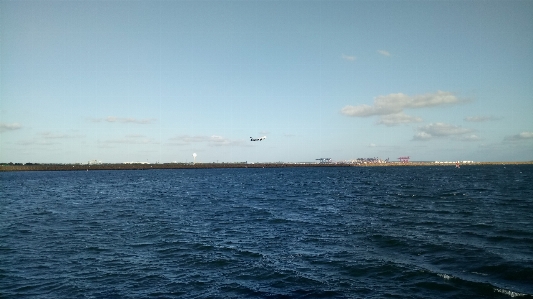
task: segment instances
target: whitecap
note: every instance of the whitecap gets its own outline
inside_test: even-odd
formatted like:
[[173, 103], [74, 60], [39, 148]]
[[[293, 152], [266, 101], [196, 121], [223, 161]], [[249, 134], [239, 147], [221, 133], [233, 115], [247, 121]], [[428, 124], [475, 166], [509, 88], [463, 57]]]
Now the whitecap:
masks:
[[525, 294], [516, 292], [508, 290], [496, 288], [495, 287], [494, 291], [497, 292], [507, 295], [509, 295], [511, 297], [519, 297], [527, 295]]
[[452, 279], [453, 277], [453, 276], [445, 274], [439, 274], [441, 273], [437, 274], [439, 276], [447, 280]]

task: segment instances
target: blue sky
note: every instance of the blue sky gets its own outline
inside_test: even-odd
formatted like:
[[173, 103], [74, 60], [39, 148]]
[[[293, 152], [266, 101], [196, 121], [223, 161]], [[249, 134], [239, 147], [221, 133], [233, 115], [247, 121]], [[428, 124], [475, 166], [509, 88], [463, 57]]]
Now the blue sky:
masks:
[[[325, 157], [338, 161], [367, 157], [396, 158], [402, 156], [421, 161], [533, 161], [533, 1], [15, 1], [0, 1], [0, 162], [83, 163], [95, 159], [104, 162], [191, 162], [197, 152], [196, 162], [300, 162]], [[262, 142], [251, 142], [248, 137], [268, 136]]]

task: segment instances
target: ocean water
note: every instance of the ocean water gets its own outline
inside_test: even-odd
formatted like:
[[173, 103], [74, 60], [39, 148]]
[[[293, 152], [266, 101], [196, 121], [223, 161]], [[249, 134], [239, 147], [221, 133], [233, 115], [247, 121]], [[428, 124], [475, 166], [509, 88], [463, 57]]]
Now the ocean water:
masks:
[[370, 167], [158, 170], [134, 171], [11, 172], [0, 173], [0, 298], [513, 298], [533, 298], [533, 165], [497, 165], [493, 166], [433, 167]]

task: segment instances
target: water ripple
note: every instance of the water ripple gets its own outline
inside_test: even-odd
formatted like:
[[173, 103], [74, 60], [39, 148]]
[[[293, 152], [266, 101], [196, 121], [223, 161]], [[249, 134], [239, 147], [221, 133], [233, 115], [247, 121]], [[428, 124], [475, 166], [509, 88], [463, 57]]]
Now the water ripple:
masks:
[[71, 298], [207, 298], [234, 297], [267, 298], [350, 298], [354, 297], [375, 298], [486, 298], [531, 297], [533, 293], [533, 196], [533, 167], [464, 166], [460, 169], [439, 167], [234, 169], [71, 172], [36, 172], [0, 173], [0, 293], [3, 298], [38, 297]]

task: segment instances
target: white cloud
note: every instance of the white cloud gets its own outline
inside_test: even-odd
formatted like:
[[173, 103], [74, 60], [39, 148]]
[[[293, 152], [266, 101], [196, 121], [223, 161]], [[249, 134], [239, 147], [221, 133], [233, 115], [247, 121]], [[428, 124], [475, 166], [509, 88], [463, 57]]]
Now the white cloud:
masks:
[[355, 56], [351, 56], [343, 54], [342, 54], [341, 58], [348, 61], [352, 62], [356, 60], [356, 57]]
[[474, 134], [470, 134], [472, 135], [466, 135], [461, 137], [460, 140], [465, 141], [477, 141], [481, 140], [481, 138]]
[[217, 146], [230, 145], [234, 142], [221, 136], [215, 135], [211, 135], [208, 141], [211, 145]]
[[464, 118], [465, 121], [470, 122], [478, 122], [493, 121], [500, 120], [501, 118], [493, 116], [472, 116]]
[[390, 52], [383, 50], [378, 50], [377, 52], [382, 55], [387, 57], [391, 56]]
[[472, 130], [449, 124], [443, 123], [431, 123], [431, 124], [424, 126], [423, 126], [419, 129], [430, 134], [433, 136], [443, 136], [460, 135], [472, 132]]
[[145, 137], [128, 137], [124, 138], [116, 139], [111, 139], [103, 141], [104, 144], [158, 144], [153, 139]]
[[111, 122], [126, 123], [145, 124], [150, 124], [154, 122], [156, 120], [154, 119], [146, 119], [126, 118], [122, 118], [110, 116], [105, 119], [106, 122]]
[[241, 140], [233, 140], [225, 138], [221, 136], [216, 135], [208, 136], [203, 135], [197, 136], [182, 135], [175, 137], [169, 139], [169, 145], [178, 145], [176, 146], [187, 145], [193, 143], [205, 143], [211, 146], [243, 146], [248, 144]]
[[153, 123], [157, 120], [153, 118], [147, 119], [127, 118], [126, 118], [111, 116], [107, 116], [109, 117], [103, 118], [89, 119], [93, 122], [100, 122], [104, 121], [110, 123], [122, 123], [127, 124], [125, 123], [142, 124], [151, 124]]
[[57, 133], [47, 132], [43, 132], [38, 134], [39, 136], [40, 137], [44, 139], [67, 139], [84, 137], [84, 135], [74, 134]]
[[210, 140], [210, 136], [196, 136], [183, 135], [175, 137], [169, 139], [171, 144], [176, 145], [184, 145], [192, 143], [196, 143], [207, 142]]
[[130, 134], [125, 136], [128, 138], [145, 138], [145, 135], [137, 134]]
[[21, 128], [21, 125], [17, 123], [10, 123], [12, 124], [6, 123], [0, 123], [0, 132], [3, 132], [17, 130]]
[[67, 139], [84, 138], [86, 135], [79, 134], [75, 131], [71, 131], [70, 133], [52, 132], [45, 131], [47, 132], [42, 132], [34, 134], [33, 138], [19, 141], [18, 144], [26, 146], [45, 146], [58, 145], [63, 143], [67, 141]]
[[428, 140], [432, 138], [432, 135], [422, 131], [423, 132], [419, 132], [412, 138], [415, 140]]
[[374, 104], [371, 106], [365, 104], [354, 106], [349, 105], [342, 108], [341, 113], [348, 116], [357, 117], [366, 117], [376, 115], [384, 115], [397, 114], [408, 108], [422, 108], [439, 106], [444, 105], [456, 104], [463, 101], [450, 92], [438, 91], [435, 93], [426, 94], [414, 96], [409, 96], [402, 93], [391, 94], [383, 96], [379, 96], [374, 99]]
[[449, 124], [443, 123], [432, 123], [427, 125], [419, 127], [418, 132], [414, 135], [413, 140], [429, 140], [435, 137], [441, 138], [444, 137], [452, 137], [456, 138], [460, 140], [469, 141], [476, 140], [480, 139], [475, 135], [466, 135], [473, 132], [473, 130]]
[[47, 146], [58, 145], [61, 143], [54, 141], [52, 141], [44, 139], [40, 139], [34, 138], [35, 139], [27, 140], [23, 140], [18, 142], [19, 145], [22, 145], [27, 147], [40, 146]]
[[[346, 106], [341, 109], [341, 113], [346, 115], [348, 116], [363, 117], [375, 115], [380, 114], [377, 108], [364, 104], [362, 105], [356, 106], [352, 106], [350, 105]], [[384, 114], [395, 113], [393, 112], [395, 111], [387, 113], [382, 113]]]
[[386, 115], [381, 116], [380, 119], [377, 123], [378, 124], [382, 124], [388, 126], [393, 126], [402, 124], [415, 123], [422, 122], [422, 118], [407, 115], [402, 112], [399, 113]]
[[524, 132], [514, 135], [505, 137], [505, 139], [503, 140], [510, 141], [517, 141], [524, 140], [533, 139], [533, 132]]

